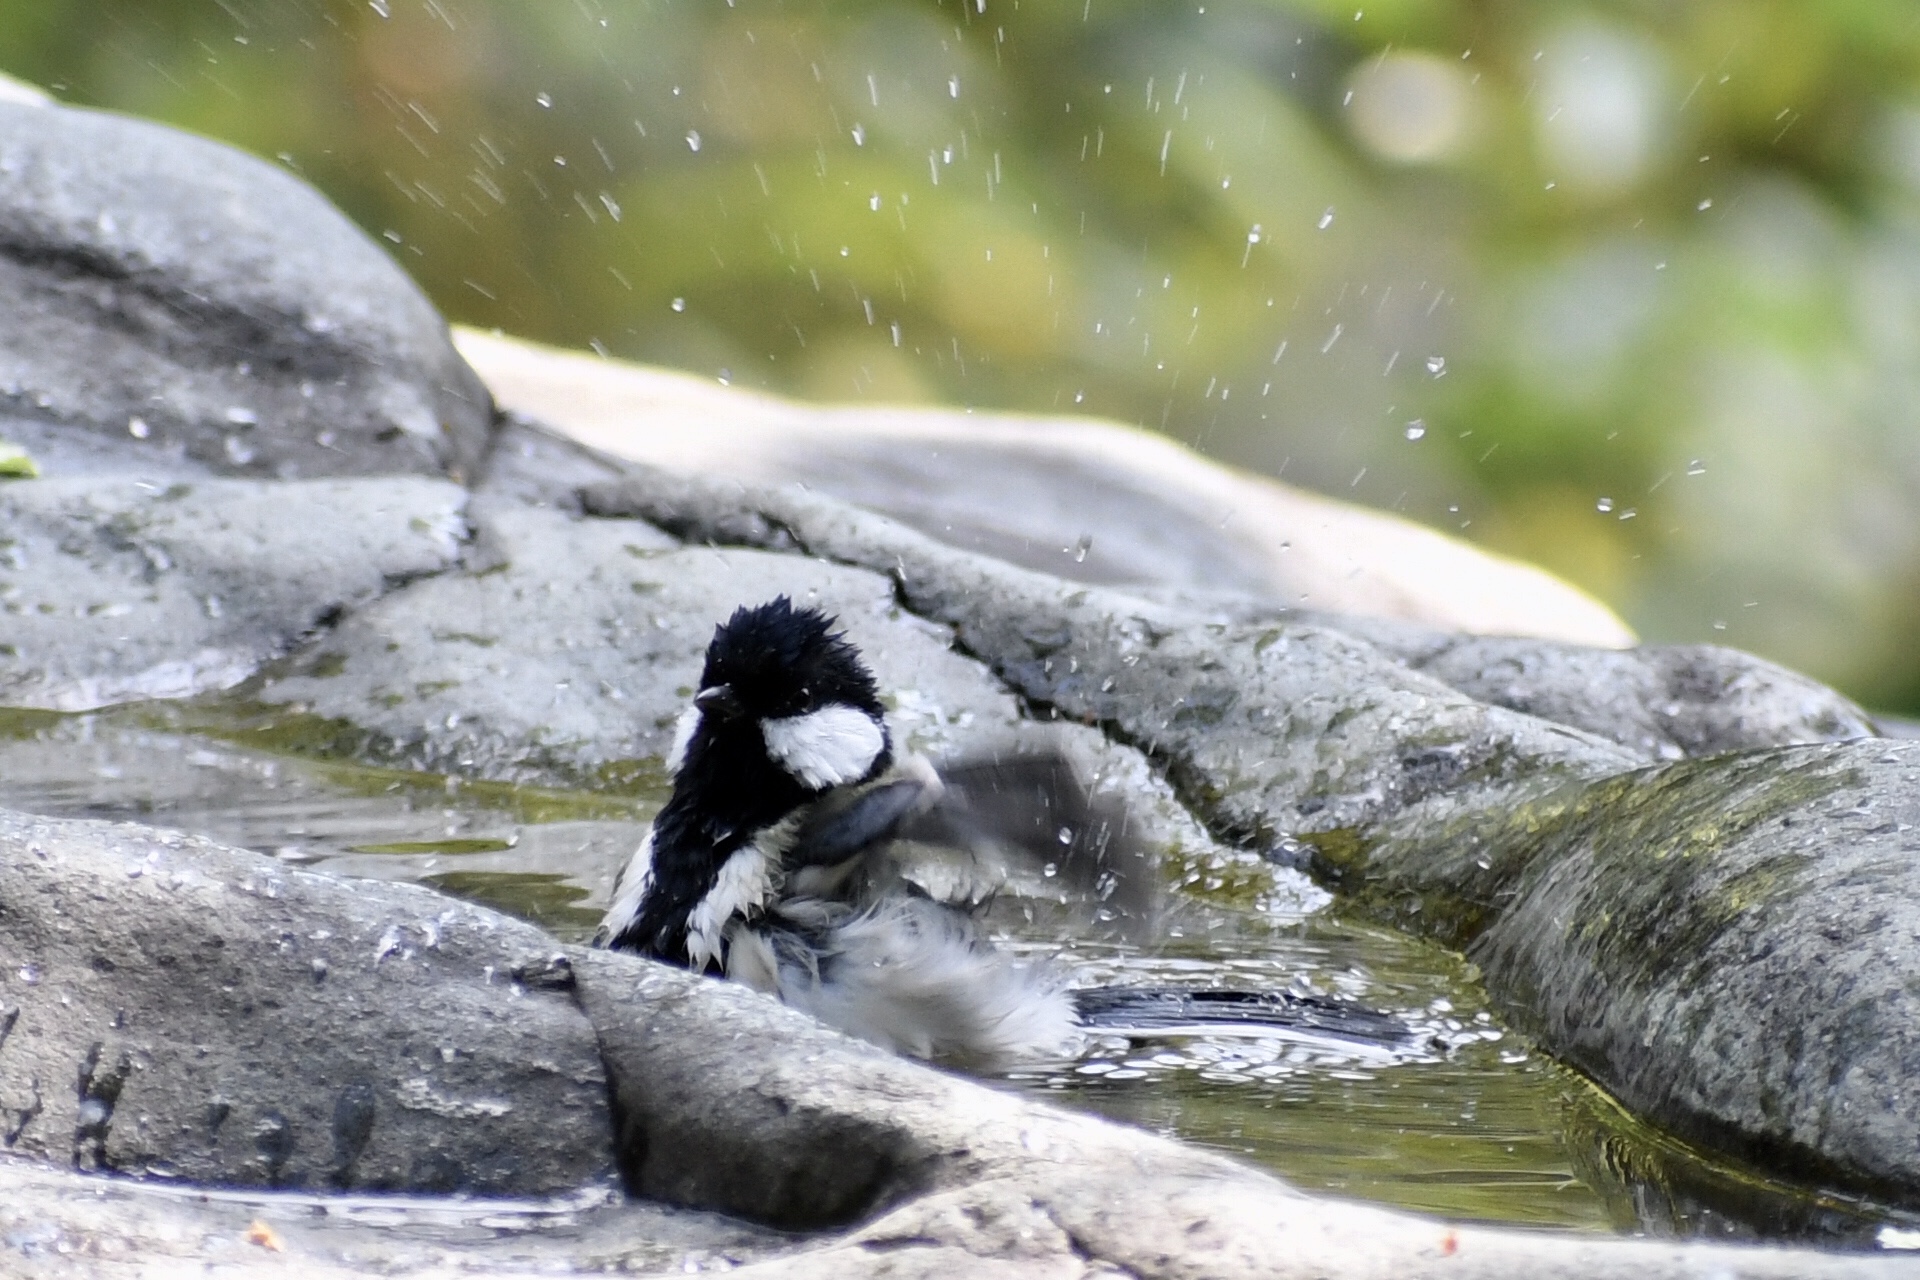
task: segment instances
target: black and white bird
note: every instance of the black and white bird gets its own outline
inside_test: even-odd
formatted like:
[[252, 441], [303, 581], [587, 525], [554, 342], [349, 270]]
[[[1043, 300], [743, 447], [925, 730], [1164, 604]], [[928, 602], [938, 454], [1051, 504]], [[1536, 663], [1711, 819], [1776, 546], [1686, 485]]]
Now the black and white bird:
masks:
[[[1397, 1043], [1405, 1029], [1382, 1014], [1310, 996], [1125, 989], [1069, 990], [1064, 975], [996, 948], [983, 934], [977, 915], [1006, 873], [991, 852], [1019, 842], [1023, 824], [1052, 839], [1062, 797], [1046, 762], [960, 766], [950, 788], [921, 756], [897, 755], [872, 674], [830, 617], [782, 598], [740, 610], [715, 630], [693, 702], [680, 719], [668, 761], [674, 791], [620, 880], [595, 942], [744, 983], [851, 1034], [910, 1055], [983, 1065], [1061, 1052], [1088, 1030], [1170, 1034], [1263, 1025], [1374, 1043]], [[1114, 894], [1116, 848], [1082, 796], [1076, 825], [1104, 832], [1081, 872], [1104, 898]], [[1031, 794], [1038, 786], [1040, 805], [1015, 814], [985, 812], [980, 793]], [[926, 859], [930, 845], [946, 849], [945, 861]]]

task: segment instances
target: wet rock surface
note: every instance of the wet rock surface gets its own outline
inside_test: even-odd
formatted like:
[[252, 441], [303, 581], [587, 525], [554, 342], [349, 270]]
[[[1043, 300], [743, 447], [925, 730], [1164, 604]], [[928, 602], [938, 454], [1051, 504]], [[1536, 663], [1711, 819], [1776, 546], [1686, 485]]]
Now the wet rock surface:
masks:
[[[785, 593], [836, 612], [872, 663], [907, 744], [941, 758], [1049, 750], [1091, 787], [1127, 795], [1162, 846], [1223, 841], [1314, 872], [1373, 914], [1468, 950], [1511, 1017], [1645, 1115], [1696, 1142], [1806, 1177], [1920, 1204], [1920, 1046], [1908, 987], [1920, 971], [1909, 843], [1920, 758], [1884, 741], [1779, 749], [1868, 731], [1856, 708], [1796, 676], [1723, 649], [1604, 651], [1285, 611], [1265, 545], [1132, 538], [1126, 521], [1085, 527], [1041, 480], [1143, 502], [1135, 477], [1063, 455], [1022, 474], [1035, 520], [1010, 532], [943, 503], [1005, 469], [980, 447], [917, 471], [864, 444], [818, 454], [819, 472], [946, 541], [834, 500], [674, 477], [595, 454], [522, 420], [500, 424], [419, 292], [322, 200], [270, 166], [156, 127], [65, 109], [0, 103], [0, 428], [53, 478], [0, 484], [0, 706], [62, 711], [246, 685], [249, 703], [315, 731], [308, 749], [467, 778], [625, 789], [651, 784], [712, 626], [738, 605]], [[146, 1253], [228, 1269], [543, 1271], [587, 1257], [633, 1269], [718, 1259], [784, 1275], [1799, 1275], [1912, 1274], [1901, 1261], [1709, 1250], [1474, 1231], [1308, 1198], [1220, 1157], [1018, 1099], [856, 1046], [749, 992], [625, 958], [564, 949], [533, 927], [423, 890], [315, 876], [187, 834], [0, 815], [0, 1245], [31, 1274], [131, 1272]], [[590, 1243], [570, 1252], [453, 1241], [429, 1258], [394, 1237], [241, 1236], [223, 1207], [83, 1194], [55, 1168], [246, 1188], [550, 1196], [626, 1184], [703, 1217], [625, 1220], [680, 1256]], [[527, 856], [565, 858], [612, 836], [584, 823]], [[1235, 605], [1147, 593], [1171, 579], [1245, 593]]]
[[568, 964], [540, 930], [424, 890], [311, 875], [191, 836], [132, 826], [0, 815], [0, 1142], [8, 1153], [67, 1167], [229, 1186], [398, 1190], [514, 1195], [560, 1194], [606, 1179], [613, 1165], [604, 1080], [594, 1029], [572, 1004]]
[[394, 473], [472, 476], [493, 425], [491, 400], [448, 341], [444, 323], [422, 293], [372, 242], [302, 181], [238, 150], [155, 125], [91, 111], [0, 101], [0, 436], [29, 449], [45, 474], [305, 476]]
[[1639, 1113], [1691, 1141], [1737, 1153], [1780, 1175], [1856, 1187], [1911, 1204], [1920, 1185], [1920, 1107], [1910, 1083], [1920, 1074], [1920, 1020], [1914, 957], [1920, 933], [1920, 743], [1881, 740], [1785, 749], [1675, 764], [1577, 788], [1500, 815], [1481, 815], [1416, 833], [1402, 829], [1332, 852], [1348, 885], [1391, 917], [1413, 909], [1481, 964], [1489, 986], [1519, 1021]]
[[0, 705], [74, 711], [145, 698], [183, 697], [233, 686], [340, 612], [372, 600], [395, 583], [439, 571], [454, 563], [464, 533], [465, 491], [445, 481], [395, 477], [282, 483], [228, 480], [45, 479], [0, 486]]

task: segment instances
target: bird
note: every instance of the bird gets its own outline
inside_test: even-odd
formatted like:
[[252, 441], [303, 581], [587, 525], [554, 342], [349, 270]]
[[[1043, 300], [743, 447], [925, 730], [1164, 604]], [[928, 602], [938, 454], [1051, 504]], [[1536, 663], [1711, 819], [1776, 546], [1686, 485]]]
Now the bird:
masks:
[[918, 754], [897, 750], [873, 674], [832, 616], [782, 595], [759, 606], [741, 606], [712, 633], [696, 693], [676, 724], [667, 762], [672, 792], [623, 873], [594, 943], [748, 985], [849, 1034], [911, 1056], [982, 1068], [1069, 1053], [1090, 1034], [1165, 1035], [1264, 1027], [1379, 1044], [1400, 1043], [1407, 1030], [1395, 1020], [1341, 1000], [1294, 993], [1072, 987], [1070, 973], [994, 946], [980, 918], [1025, 848], [1045, 850], [1049, 868], [1111, 908], [1102, 915], [1144, 919], [1151, 855], [1119, 838], [1125, 814], [1068, 786], [1062, 761], [1044, 756], [953, 763], [942, 771]]

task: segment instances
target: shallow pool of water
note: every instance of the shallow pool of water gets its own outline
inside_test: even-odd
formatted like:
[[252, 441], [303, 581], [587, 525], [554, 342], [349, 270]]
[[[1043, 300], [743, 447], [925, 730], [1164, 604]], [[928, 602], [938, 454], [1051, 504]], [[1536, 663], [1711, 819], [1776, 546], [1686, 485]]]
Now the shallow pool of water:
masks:
[[[1455, 953], [1312, 904], [1318, 897], [1245, 860], [1202, 866], [1171, 860], [1172, 893], [1146, 939], [1081, 926], [1046, 902], [1011, 897], [997, 904], [991, 921], [1006, 945], [1044, 955], [1084, 985], [1108, 982], [1299, 990], [1345, 995], [1399, 1015], [1420, 1030], [1421, 1049], [1392, 1053], [1274, 1038], [1171, 1038], [1150, 1042], [1098, 1041], [1076, 1060], [1028, 1065], [1007, 1074], [1003, 1084], [1232, 1154], [1272, 1170], [1300, 1187], [1462, 1219], [1593, 1230], [1869, 1242], [1891, 1214], [1876, 1205], [1797, 1191], [1701, 1157], [1627, 1118], [1605, 1095], [1498, 1024], [1471, 966]], [[624, 796], [524, 787], [377, 768], [264, 746], [299, 737], [252, 708], [213, 702], [141, 706], [81, 715], [0, 712], [0, 806], [51, 815], [123, 819], [187, 830], [340, 874], [422, 882], [533, 920], [571, 942], [589, 937], [617, 874], [664, 795], [643, 783]]]

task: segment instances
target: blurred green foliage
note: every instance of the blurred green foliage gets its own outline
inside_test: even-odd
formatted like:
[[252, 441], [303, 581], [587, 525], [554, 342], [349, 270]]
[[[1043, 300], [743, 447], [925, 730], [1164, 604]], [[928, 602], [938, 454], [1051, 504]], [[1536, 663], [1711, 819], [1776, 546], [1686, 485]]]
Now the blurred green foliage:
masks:
[[304, 174], [379, 238], [454, 320], [821, 398], [943, 402], [1104, 415], [1162, 430], [1221, 457], [1419, 519], [1546, 564], [1608, 599], [1651, 638], [1723, 640], [1805, 667], [1881, 707], [1920, 709], [1920, 666], [1907, 639], [1920, 615], [1920, 11], [1899, 0], [1616, 0], [1612, 3], [1493, 0], [847, 0], [838, 4], [671, 0], [39, 0], [0, 7], [3, 67], [69, 100], [132, 112], [228, 139]]

